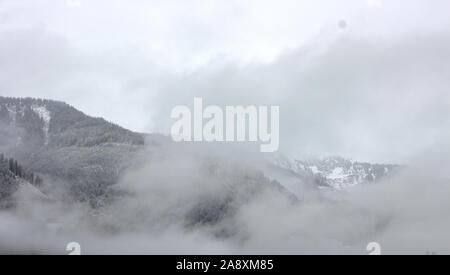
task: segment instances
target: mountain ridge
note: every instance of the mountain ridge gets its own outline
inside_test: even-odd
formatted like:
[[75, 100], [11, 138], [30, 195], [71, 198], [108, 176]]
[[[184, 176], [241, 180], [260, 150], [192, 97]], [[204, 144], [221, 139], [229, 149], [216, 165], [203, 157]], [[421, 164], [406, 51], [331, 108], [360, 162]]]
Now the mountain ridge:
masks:
[[[143, 154], [148, 146], [162, 150], [160, 145], [172, 142], [169, 138], [154, 134], [142, 134], [136, 133], [109, 122], [101, 118], [90, 117], [64, 102], [50, 100], [27, 98], [14, 98], [0, 97], [0, 152], [17, 159], [26, 169], [43, 177], [45, 182], [58, 182], [68, 187], [77, 200], [88, 201], [97, 206], [101, 197], [108, 196], [111, 187], [120, 181], [128, 169], [139, 164], [139, 156]], [[298, 184], [310, 184], [316, 188], [330, 188], [341, 190], [357, 185], [376, 181], [388, 175], [397, 166], [389, 165], [380, 165], [358, 162], [353, 162], [339, 157], [303, 161], [292, 159], [277, 154], [269, 159], [269, 163], [294, 175], [297, 179]]]
[[[144, 145], [144, 138], [142, 134], [135, 133], [103, 119], [89, 116], [85, 114], [66, 103], [59, 101], [29, 98], [14, 98], [0, 97], [0, 122], [13, 126], [17, 124], [29, 132], [33, 132], [32, 138], [39, 137], [37, 141], [38, 145], [61, 146], [93, 146], [102, 143], [124, 143], [132, 145]], [[85, 130], [89, 130], [89, 135], [87, 135]]]
[[29, 98], [14, 98], [0, 97], [0, 152], [13, 157], [23, 164], [27, 169], [41, 175], [51, 181], [62, 182], [68, 186], [77, 199], [92, 201], [105, 194], [108, 187], [118, 182], [123, 172], [132, 164], [130, 160], [145, 144], [145, 136], [128, 130], [102, 119], [88, 116], [68, 104], [58, 101]]
[[401, 167], [400, 165], [386, 164], [374, 164], [367, 162], [361, 162], [337, 156], [305, 159], [295, 158], [290, 158], [279, 154], [269, 159], [272, 164], [301, 177], [310, 177], [318, 187], [328, 187], [339, 190], [344, 190], [357, 185], [376, 182], [387, 177]]

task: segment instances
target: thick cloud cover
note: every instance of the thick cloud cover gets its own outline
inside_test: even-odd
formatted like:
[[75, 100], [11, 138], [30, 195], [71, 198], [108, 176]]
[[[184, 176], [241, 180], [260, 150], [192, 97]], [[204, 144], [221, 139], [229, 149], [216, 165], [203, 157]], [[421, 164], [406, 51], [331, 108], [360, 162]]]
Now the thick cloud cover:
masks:
[[366, 245], [374, 240], [381, 244], [383, 253], [390, 254], [406, 253], [419, 254], [434, 253], [449, 254], [450, 205], [448, 201], [449, 187], [448, 183], [449, 175], [442, 163], [448, 164], [448, 159], [441, 159], [435, 163], [435, 155], [404, 170], [399, 174], [376, 185], [363, 186], [344, 192], [335, 193], [331, 199], [306, 191], [301, 200], [295, 201], [274, 189], [260, 186], [258, 193], [239, 192], [239, 187], [232, 187], [233, 197], [248, 196], [236, 209], [211, 222], [194, 224], [190, 223], [192, 207], [206, 202], [206, 209], [213, 212], [208, 203], [222, 200], [230, 186], [236, 183], [240, 170], [248, 179], [256, 175], [251, 166], [252, 160], [243, 158], [238, 162], [221, 148], [203, 149], [172, 145], [164, 148], [150, 148], [144, 162], [125, 177], [123, 183], [116, 187], [123, 194], [103, 208], [94, 210], [79, 203], [46, 201], [35, 194], [32, 189], [22, 189], [15, 197], [24, 203], [13, 209], [0, 212], [0, 240], [2, 253], [49, 253], [64, 254], [67, 242], [78, 241], [84, 254], [109, 253], [149, 253], [240, 254], [245, 253], [272, 254], [276, 253], [311, 254], [367, 254]]
[[[31, 190], [25, 189], [15, 195], [25, 203], [13, 210], [0, 212], [0, 252], [32, 252], [63, 253], [67, 242], [79, 241], [86, 253], [356, 253], [365, 253], [365, 245], [371, 241], [380, 242], [385, 253], [449, 253], [450, 214], [448, 175], [450, 128], [450, 82], [450, 35], [449, 2], [445, 0], [373, 1], [279, 1], [235, 1], [80, 1], [80, 5], [68, 5], [66, 1], [0, 0], [0, 94], [7, 96], [27, 96], [63, 100], [92, 115], [101, 116], [134, 130], [149, 132], [167, 132], [170, 127], [170, 110], [177, 104], [192, 105], [194, 96], [203, 96], [207, 105], [281, 105], [281, 151], [294, 155], [334, 154], [361, 160], [410, 164], [403, 172], [376, 185], [359, 187], [344, 193], [334, 194], [332, 200], [306, 192], [302, 201], [295, 203], [279, 193], [265, 187], [220, 224], [188, 227], [183, 222], [188, 215], [183, 207], [200, 198], [217, 199], [227, 178], [234, 176], [228, 156], [221, 156], [230, 149], [217, 149], [219, 167], [225, 167], [224, 180], [214, 180], [203, 169], [205, 160], [212, 155], [203, 156], [184, 148], [163, 148], [167, 158], [156, 163], [146, 158], [141, 168], [130, 172], [118, 189], [127, 194], [100, 213], [76, 202], [50, 203], [31, 195]], [[254, 155], [239, 153], [240, 161], [233, 164], [241, 167], [254, 162]], [[217, 238], [217, 232], [234, 232], [225, 238]]]
[[[193, 96], [205, 96], [205, 101], [219, 105], [256, 104], [281, 105], [282, 149], [291, 154], [334, 154], [370, 161], [406, 163], [438, 142], [448, 137], [449, 121], [447, 111], [450, 100], [448, 94], [450, 21], [445, 13], [449, 1], [345, 1], [279, 1], [275, 7], [270, 2], [260, 1], [141, 1], [126, 4], [119, 1], [79, 1], [81, 5], [70, 5], [63, 1], [0, 1], [1, 18], [5, 21], [0, 28], [0, 87], [2, 95], [43, 97], [65, 101], [92, 115], [104, 117], [126, 127], [143, 132], [161, 131], [167, 133], [170, 126], [170, 110], [177, 104], [192, 104]], [[347, 24], [338, 24], [343, 19]]]
[[[222, 67], [214, 71], [200, 71], [169, 83], [157, 101], [162, 115], [169, 112], [176, 99], [181, 104], [193, 105], [193, 96], [202, 96], [207, 103], [222, 105], [280, 105], [281, 115], [281, 147], [285, 152], [296, 151], [306, 154], [335, 154], [373, 161], [405, 162], [439, 142], [448, 140], [449, 119], [448, 114], [450, 101], [448, 97], [450, 62], [448, 52], [450, 37], [446, 32], [429, 35], [408, 36], [395, 41], [379, 44], [375, 41], [345, 36], [318, 49], [314, 47], [306, 47], [285, 55], [271, 65], [258, 65], [239, 68], [232, 65]], [[163, 115], [156, 120], [164, 126], [171, 123]]]

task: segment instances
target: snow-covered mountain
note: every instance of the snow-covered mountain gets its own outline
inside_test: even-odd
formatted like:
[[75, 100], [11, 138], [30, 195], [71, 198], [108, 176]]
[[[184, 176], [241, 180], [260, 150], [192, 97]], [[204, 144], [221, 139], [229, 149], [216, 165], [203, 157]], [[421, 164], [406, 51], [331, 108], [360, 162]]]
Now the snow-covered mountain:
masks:
[[134, 145], [144, 145], [144, 136], [125, 129], [117, 125], [108, 122], [101, 118], [96, 118], [88, 116], [77, 110], [71, 106], [62, 102], [47, 100], [27, 98], [14, 98], [0, 97], [0, 133], [2, 136], [1, 143], [7, 143], [18, 146], [24, 145], [27, 146], [33, 145], [38, 147], [42, 146], [59, 147], [70, 146], [89, 147], [104, 143], [112, 143]]
[[90, 117], [63, 102], [28, 98], [14, 98], [0, 97], [0, 152], [19, 161], [28, 170], [47, 178], [52, 178], [68, 185], [77, 198], [85, 200], [95, 199], [104, 193], [107, 187], [116, 183], [123, 172], [130, 166], [134, 155], [144, 147], [145, 136], [128, 130], [99, 118]]
[[[67, 232], [79, 228], [78, 218], [97, 232], [152, 232], [177, 226], [184, 232], [199, 230], [218, 240], [245, 240], [256, 230], [251, 227], [241, 227], [242, 223], [264, 220], [268, 211], [277, 216], [287, 214], [280, 224], [302, 216], [303, 206], [312, 198], [319, 198], [332, 206], [336, 202], [332, 196], [342, 194], [334, 190], [379, 180], [397, 169], [392, 165], [377, 165], [352, 161], [337, 157], [303, 161], [280, 156], [267, 160], [261, 155], [247, 155], [239, 148], [201, 145], [190, 143], [174, 143], [169, 137], [135, 133], [101, 119], [88, 116], [65, 103], [45, 100], [0, 98], [0, 157], [2, 152], [9, 158], [0, 162], [0, 210], [19, 209], [36, 213], [31, 219], [47, 233], [56, 231]], [[47, 215], [48, 209], [61, 209], [61, 216]], [[43, 182], [34, 180], [37, 176], [42, 177]], [[42, 211], [33, 211], [37, 206]]]
[[[67, 185], [76, 199], [92, 201], [96, 204], [100, 197], [107, 196], [109, 188], [117, 183], [124, 174], [131, 168], [139, 166], [139, 155], [151, 155], [158, 151], [164, 157], [172, 146], [170, 139], [159, 135], [145, 135], [133, 132], [99, 118], [94, 118], [86, 115], [67, 104], [55, 101], [35, 99], [8, 98], [0, 97], [0, 152], [19, 161], [28, 170], [51, 181], [62, 182]], [[305, 161], [278, 156], [269, 160], [269, 167], [259, 168], [262, 176], [248, 178], [246, 186], [251, 186], [250, 182], [267, 183], [275, 188], [280, 188], [279, 183], [295, 195], [300, 196], [304, 190], [296, 188], [301, 185], [315, 188], [320, 187], [331, 187], [337, 189], [344, 189], [354, 185], [376, 181], [391, 173], [397, 167], [392, 165], [379, 165], [352, 161], [337, 157], [309, 160]], [[270, 183], [271, 179], [277, 182]]]
[[[21, 179], [13, 176], [6, 166], [4, 168], [5, 176], [0, 178], [0, 191], [4, 189], [5, 197], [19, 197], [26, 200], [29, 196], [16, 195], [23, 189], [25, 194], [31, 194], [33, 199], [40, 199], [44, 196], [36, 196], [36, 190], [48, 191], [57, 198], [86, 202], [95, 209], [106, 207], [114, 200], [125, 200], [135, 196], [133, 186], [142, 184], [151, 190], [145, 200], [170, 200], [174, 194], [176, 198], [160, 216], [167, 217], [177, 216], [177, 222], [183, 222], [188, 228], [206, 224], [217, 224], [235, 214], [241, 206], [269, 191], [294, 201], [297, 199], [279, 183], [266, 176], [263, 171], [240, 165], [227, 160], [225, 156], [208, 151], [200, 152], [192, 148], [193, 144], [174, 144], [170, 138], [159, 135], [145, 135], [132, 132], [99, 118], [91, 118], [65, 103], [46, 100], [0, 98], [0, 152], [19, 161], [25, 169], [44, 179], [44, 184], [35, 188]], [[221, 236], [233, 233], [220, 230], [216, 234]], [[183, 195], [178, 198], [178, 189], [184, 190]]]
[[329, 187], [340, 190], [361, 184], [375, 182], [389, 175], [400, 166], [388, 164], [374, 164], [363, 162], [354, 161], [340, 157], [329, 157], [310, 159], [305, 160], [293, 159], [280, 155], [269, 158], [269, 160], [272, 164], [278, 167], [295, 174], [302, 178], [310, 178], [317, 185], [321, 187]]

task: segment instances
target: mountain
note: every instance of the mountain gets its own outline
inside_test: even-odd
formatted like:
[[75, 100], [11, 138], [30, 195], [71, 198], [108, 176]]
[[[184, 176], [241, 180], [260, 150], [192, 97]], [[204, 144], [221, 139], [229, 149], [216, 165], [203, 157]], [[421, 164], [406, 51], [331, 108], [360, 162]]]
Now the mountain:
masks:
[[[65, 103], [56, 101], [26, 98], [12, 98], [0, 97], [0, 152], [19, 161], [25, 169], [44, 179], [46, 183], [53, 184], [55, 188], [66, 187], [75, 199], [89, 202], [95, 206], [101, 204], [110, 194], [113, 186], [132, 168], [139, 166], [143, 155], [161, 154], [161, 159], [165, 159], [173, 146], [169, 138], [158, 135], [146, 135], [133, 132], [99, 118], [94, 118], [86, 115]], [[271, 158], [269, 164], [290, 177], [277, 178], [262, 168], [265, 176], [261, 175], [250, 177], [243, 172], [239, 173], [242, 177], [228, 171], [229, 176], [237, 181], [250, 183], [242, 187], [227, 182], [227, 186], [233, 186], [233, 190], [227, 190], [232, 194], [251, 186], [252, 193], [256, 193], [258, 181], [287, 193], [283, 188], [290, 185], [310, 185], [314, 187], [342, 189], [359, 184], [374, 182], [388, 175], [397, 168], [393, 165], [381, 165], [357, 162], [337, 157], [303, 161], [278, 155]], [[4, 171], [2, 185], [7, 186], [15, 181]], [[179, 158], [176, 151], [173, 162]], [[230, 170], [239, 171], [235, 167]], [[217, 209], [224, 209], [221, 205]], [[278, 182], [284, 183], [283, 187]], [[162, 160], [152, 160], [157, 162]]]
[[[135, 215], [134, 211], [142, 207], [137, 199], [141, 193], [133, 194], [133, 185], [144, 184], [143, 188], [153, 190], [144, 200], [162, 200], [169, 210], [160, 216], [170, 218], [177, 215], [188, 227], [217, 224], [235, 214], [239, 208], [268, 190], [288, 197], [291, 202], [297, 199], [280, 184], [265, 176], [260, 170], [243, 167], [233, 161], [224, 160], [220, 155], [207, 150], [196, 150], [192, 144], [174, 144], [169, 138], [158, 135], [145, 135], [129, 131], [99, 118], [92, 118], [64, 103], [50, 100], [11, 98], [0, 97], [0, 151], [18, 160], [27, 171], [31, 171], [36, 175], [43, 178], [46, 188], [51, 190], [64, 189], [76, 200], [87, 202], [94, 208], [108, 207], [113, 202], [124, 200], [124, 204], [138, 203], [130, 215]], [[35, 192], [32, 185], [26, 183], [5, 170], [5, 177], [0, 179], [8, 196], [22, 186], [45, 198], [47, 193]], [[230, 233], [219, 229], [216, 235], [225, 236]], [[178, 197], [178, 189], [184, 189], [183, 195]], [[119, 182], [125, 183], [123, 187]]]
[[91, 200], [104, 194], [108, 186], [115, 184], [119, 179], [121, 175], [132, 163], [133, 156], [146, 144], [144, 135], [130, 131], [99, 118], [94, 118], [86, 115], [67, 104], [55, 101], [26, 98], [12, 98], [0, 97], [0, 152], [17, 159], [26, 168], [50, 180], [57, 181], [68, 186], [76, 198], [83, 200]]
[[357, 162], [338, 157], [305, 160], [291, 159], [279, 154], [272, 155], [269, 159], [246, 157], [241, 148], [190, 143], [176, 143], [161, 135], [135, 133], [99, 118], [90, 117], [64, 103], [50, 100], [10, 98], [0, 97], [0, 155], [4, 154], [8, 159], [0, 158], [0, 208], [18, 206], [27, 211], [37, 207], [43, 207], [37, 216], [32, 218], [46, 228], [52, 224], [63, 230], [70, 230], [78, 226], [77, 222], [67, 222], [65, 210], [62, 217], [46, 217], [43, 213], [54, 207], [68, 209], [78, 206], [75, 217], [79, 215], [89, 221], [89, 227], [110, 233], [125, 230], [157, 230], [180, 225], [185, 230], [201, 229], [220, 240], [237, 236], [246, 238], [246, 230], [240, 231], [239, 226], [243, 220], [253, 218], [242, 213], [253, 213], [253, 206], [273, 207], [267, 200], [273, 200], [283, 212], [286, 206], [301, 206], [305, 201], [305, 194], [328, 200], [328, 194], [340, 194], [335, 191], [359, 184], [373, 183], [393, 173], [399, 167], [392, 165], [381, 165]]
[[373, 183], [388, 176], [397, 170], [400, 166], [388, 164], [374, 164], [363, 162], [354, 161], [340, 157], [334, 157], [316, 158], [305, 160], [291, 159], [280, 155], [271, 158], [270, 162], [274, 165], [292, 173], [303, 179], [311, 181], [316, 185], [320, 187], [328, 187], [341, 190], [361, 184]]
[[3, 139], [0, 142], [10, 141], [12, 137], [15, 138], [15, 145], [61, 147], [77, 146], [80, 147], [90, 147], [106, 143], [113, 143], [133, 145], [144, 145], [144, 139], [143, 135], [135, 133], [108, 122], [101, 118], [94, 118], [86, 115], [67, 104], [55, 101], [26, 98], [12, 98], [0, 97], [0, 122], [3, 127], [1, 134], [9, 139]]

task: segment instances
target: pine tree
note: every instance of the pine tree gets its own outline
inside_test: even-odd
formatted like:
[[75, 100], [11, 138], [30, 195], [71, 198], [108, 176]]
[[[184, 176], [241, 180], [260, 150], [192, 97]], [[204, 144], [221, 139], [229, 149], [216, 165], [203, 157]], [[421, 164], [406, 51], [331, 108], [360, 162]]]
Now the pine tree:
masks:
[[38, 176], [31, 172], [26, 171], [17, 161], [12, 158], [5, 158], [3, 154], [0, 154], [0, 168], [5, 167], [3, 168], [8, 170], [15, 176], [26, 180], [32, 184], [34, 184], [39, 185], [43, 183], [43, 180]]
[[9, 161], [9, 169], [13, 174], [14, 172], [14, 160], [10, 158]]
[[18, 169], [19, 170], [17, 161], [14, 161], [14, 166], [13, 170], [14, 168], [13, 172], [17, 177], [18, 175], [18, 171], [19, 173]]

